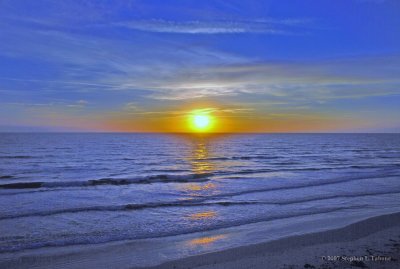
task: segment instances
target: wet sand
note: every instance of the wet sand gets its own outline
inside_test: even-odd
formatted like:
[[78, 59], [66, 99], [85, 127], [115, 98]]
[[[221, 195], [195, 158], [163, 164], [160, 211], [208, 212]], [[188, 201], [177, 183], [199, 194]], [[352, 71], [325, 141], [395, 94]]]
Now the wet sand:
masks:
[[216, 269], [236, 269], [252, 268], [256, 269], [277, 268], [325, 268], [400, 268], [400, 212], [371, 218], [347, 226], [343, 228], [322, 232], [291, 237], [269, 242], [191, 257], [162, 264], [151, 268], [156, 269], [177, 269], [181, 268]]

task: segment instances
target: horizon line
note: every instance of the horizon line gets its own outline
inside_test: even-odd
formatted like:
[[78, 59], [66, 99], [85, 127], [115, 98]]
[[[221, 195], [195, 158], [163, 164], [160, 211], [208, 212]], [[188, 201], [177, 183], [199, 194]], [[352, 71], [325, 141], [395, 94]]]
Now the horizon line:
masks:
[[336, 132], [278, 132], [146, 132], [124, 131], [0, 131], [0, 134], [69, 134], [67, 133], [74, 134], [164, 134], [169, 135], [167, 134], [190, 135], [219, 135], [230, 134], [228, 135], [241, 134], [400, 134], [400, 131], [396, 132]]

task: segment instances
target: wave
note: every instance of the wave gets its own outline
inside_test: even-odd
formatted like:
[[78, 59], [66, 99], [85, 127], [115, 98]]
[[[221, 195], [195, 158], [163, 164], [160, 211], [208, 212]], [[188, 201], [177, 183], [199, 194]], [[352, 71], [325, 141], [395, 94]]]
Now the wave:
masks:
[[202, 159], [198, 159], [196, 160], [214, 161], [235, 160], [245, 160], [262, 159], [264, 160], [269, 159], [278, 159], [282, 157], [276, 156], [266, 156], [260, 155], [258, 156], [241, 156], [223, 157], [211, 157]]
[[400, 174], [396, 173], [389, 173], [383, 174], [379, 173], [374, 175], [373, 174], [369, 175], [362, 175], [350, 177], [336, 178], [321, 182], [315, 182], [315, 181], [308, 183], [303, 183], [293, 184], [289, 186], [281, 186], [253, 189], [236, 192], [226, 193], [214, 195], [211, 197], [217, 198], [221, 198], [237, 196], [245, 194], [257, 193], [273, 191], [287, 190], [314, 187], [344, 183], [359, 180], [364, 180], [378, 178], [383, 178], [387, 177], [400, 176]]
[[[299, 169], [282, 169], [278, 170], [268, 169], [251, 169], [233, 172], [227, 171], [223, 171], [211, 173], [194, 174], [172, 175], [164, 174], [149, 176], [130, 178], [106, 178], [94, 180], [80, 181], [43, 182], [24, 182], [0, 184], [0, 189], [18, 189], [22, 190], [31, 189], [35, 189], [32, 191], [25, 191], [6, 193], [1, 194], [3, 195], [15, 195], [36, 192], [41, 192], [45, 191], [58, 190], [61, 188], [82, 187], [86, 187], [104, 185], [112, 185], [116, 186], [121, 185], [140, 184], [163, 183], [173, 183], [204, 182], [209, 181], [211, 176], [220, 175], [227, 179], [241, 179], [240, 175], [274, 172], [303, 171], [317, 171], [334, 168], [303, 168]], [[289, 186], [282, 186], [272, 187], [254, 190], [246, 190], [241, 192], [228, 194], [221, 194], [221, 196], [231, 196], [243, 194], [270, 191], [290, 189], [319, 186], [348, 182], [354, 180], [395, 176], [399, 176], [399, 173], [392, 174], [394, 173], [387, 168], [395, 168], [394, 172], [398, 172], [397, 167], [400, 166], [400, 164], [390, 164], [392, 165], [380, 166], [368, 166], [368, 168], [385, 168], [385, 170], [374, 171], [374, 173], [357, 174], [356, 176], [346, 176], [342, 178], [334, 178], [327, 181], [319, 182], [313, 182], [306, 184], [302, 183]], [[359, 166], [353, 166], [355, 165], [346, 168], [359, 168]], [[228, 176], [236, 173], [239, 176]]]
[[252, 201], [254, 202], [235, 202], [225, 201], [213, 202], [201, 203], [206, 199], [201, 199], [197, 200], [192, 200], [184, 202], [180, 201], [174, 202], [157, 203], [137, 204], [112, 205], [108, 206], [94, 206], [78, 208], [73, 208], [52, 210], [46, 211], [29, 213], [15, 214], [4, 215], [0, 217], [0, 220], [9, 219], [28, 217], [40, 217], [60, 214], [71, 213], [87, 212], [94, 211], [125, 211], [138, 210], [159, 208], [172, 207], [186, 207], [209, 206], [213, 206], [217, 205], [222, 206], [243, 205], [254, 204], [260, 204], [260, 202]]
[[162, 183], [178, 182], [182, 183], [189, 182], [204, 182], [210, 180], [207, 178], [213, 174], [207, 173], [203, 173], [201, 174], [173, 175], [166, 175], [166, 174], [132, 178], [104, 178], [95, 180], [79, 181], [72, 181], [50, 182], [24, 182], [4, 184], [0, 184], [0, 189], [29, 189], [46, 188], [69, 187], [83, 187], [103, 185], [120, 185], [139, 184]]
[[0, 179], [10, 179], [15, 177], [11, 175], [2, 175], [4, 176], [0, 176]]
[[360, 192], [361, 193], [345, 194], [340, 194], [324, 195], [279, 201], [223, 201], [207, 202], [207, 198], [185, 201], [177, 201], [158, 203], [136, 204], [133, 203], [121, 205], [90, 206], [88, 207], [74, 208], [58, 209], [54, 210], [33, 212], [16, 214], [1, 215], [0, 220], [30, 217], [42, 217], [60, 214], [86, 212], [123, 211], [139, 210], [172, 207], [191, 207], [214, 206], [234, 206], [257, 205], [286, 205], [306, 203], [309, 202], [327, 200], [341, 198], [358, 198], [362, 197], [392, 194], [400, 194], [400, 188], [399, 190]]
[[[345, 169], [383, 169], [398, 168], [400, 165], [400, 163], [392, 163], [394, 164], [372, 165], [354, 165], [326, 167], [307, 167], [283, 168], [285, 169], [279, 168], [273, 168], [251, 169], [244, 169], [240, 171], [236, 171], [235, 174], [253, 174], [271, 172], [298, 172], [317, 171], [334, 170]], [[230, 172], [226, 172], [222, 171], [217, 174], [226, 175], [233, 174]], [[292, 165], [292, 163], [287, 163], [281, 162], [283, 163], [279, 163], [279, 165], [289, 164]]]
[[318, 196], [299, 199], [288, 200], [280, 202], [276, 202], [275, 204], [280, 205], [286, 205], [302, 203], [309, 202], [327, 200], [339, 198], [357, 198], [369, 196], [385, 195], [390, 194], [399, 194], [400, 190], [391, 190], [389, 191], [365, 192], [363, 192], [355, 194], [338, 194]]
[[[0, 184], [0, 189], [43, 189], [40, 191], [48, 191], [52, 189], [68, 188], [73, 187], [86, 187], [104, 185], [112, 185], [116, 186], [121, 185], [140, 184], [163, 183], [171, 183], [204, 182], [209, 181], [211, 176], [223, 176], [227, 179], [241, 179], [241, 175], [248, 175], [275, 172], [291, 172], [296, 171], [300, 172], [315, 171], [346, 169], [379, 169], [370, 174], [359, 174], [360, 172], [355, 176], [346, 176], [338, 180], [321, 182], [316, 184], [312, 183], [311, 185], [304, 184], [280, 187], [282, 186], [267, 189], [249, 190], [244, 191], [244, 193], [261, 192], [271, 190], [276, 190], [298, 188], [340, 183], [360, 179], [372, 178], [388, 176], [392, 176], [389, 169], [393, 168], [396, 173], [400, 164], [396, 164], [374, 165], [353, 165], [342, 167], [324, 167], [314, 168], [310, 167], [300, 168], [278, 169], [246, 169], [239, 171], [216, 171], [212, 173], [190, 174], [175, 175], [167, 174], [163, 174], [131, 178], [106, 178], [82, 181], [71, 181], [49, 182], [43, 181], [10, 183], [4, 184]], [[21, 192], [3, 193], [7, 195], [23, 194], [28, 192], [25, 191]], [[11, 178], [14, 176], [0, 176], [0, 178]]]
[[35, 158], [34, 156], [22, 155], [13, 155], [11, 156], [0, 156], [0, 159], [26, 159]]

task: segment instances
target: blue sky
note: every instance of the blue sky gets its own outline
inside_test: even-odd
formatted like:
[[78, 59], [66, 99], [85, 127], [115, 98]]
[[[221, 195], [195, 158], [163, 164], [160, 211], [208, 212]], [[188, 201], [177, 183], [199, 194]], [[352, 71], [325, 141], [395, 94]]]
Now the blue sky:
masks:
[[[204, 109], [220, 118], [226, 118], [230, 125], [237, 125], [236, 131], [358, 131], [373, 132], [400, 131], [400, 2], [395, 0], [247, 1], [128, 1], [35, 1], [1, 0], [0, 6], [0, 131], [27, 130], [142, 131], [165, 131], [160, 126], [181, 124], [179, 119], [193, 109]], [[183, 131], [179, 128], [170, 128], [171, 131]]]

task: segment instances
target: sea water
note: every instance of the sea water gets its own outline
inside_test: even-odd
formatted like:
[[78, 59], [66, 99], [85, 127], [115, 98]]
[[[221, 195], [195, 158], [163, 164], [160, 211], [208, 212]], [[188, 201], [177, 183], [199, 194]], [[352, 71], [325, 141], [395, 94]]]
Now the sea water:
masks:
[[[14, 253], [30, 249], [75, 245], [88, 245], [125, 240], [137, 240], [178, 236], [216, 230], [249, 227], [263, 227], [263, 233], [279, 228], [274, 223], [292, 224], [296, 230], [296, 220], [334, 216], [338, 220], [355, 215], [375, 215], [379, 212], [397, 212], [400, 208], [400, 134], [235, 134], [207, 135], [91, 133], [4, 133], [0, 135], [0, 253]], [[218, 236], [211, 241], [220, 242], [226, 247], [238, 245], [225, 236]], [[207, 237], [191, 243], [200, 245], [209, 244]]]

